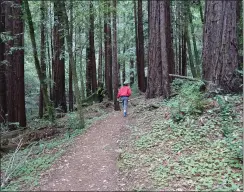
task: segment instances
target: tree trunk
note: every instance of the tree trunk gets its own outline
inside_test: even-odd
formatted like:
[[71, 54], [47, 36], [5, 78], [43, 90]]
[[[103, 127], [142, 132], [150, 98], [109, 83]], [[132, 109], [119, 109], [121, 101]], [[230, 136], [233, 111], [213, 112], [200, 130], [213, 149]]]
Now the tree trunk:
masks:
[[60, 2], [62, 1], [55, 0], [54, 3], [54, 23], [55, 21], [54, 28], [54, 51], [55, 55], [54, 60], [54, 96], [53, 94], [54, 104], [55, 108], [59, 108], [61, 110], [65, 113], [67, 112], [66, 98], [65, 93], [65, 70], [64, 51], [65, 47], [64, 40], [64, 31], [62, 28], [63, 21], [62, 18], [62, 14], [63, 14], [60, 7]]
[[95, 54], [94, 37], [94, 10], [92, 1], [90, 0], [90, 20], [89, 37], [89, 48], [90, 46], [89, 53], [89, 57], [91, 68], [91, 72], [92, 88], [92, 93], [95, 93], [97, 88], [97, 84], [96, 71], [96, 65]]
[[[54, 92], [54, 83], [53, 85], [54, 79], [54, 68], [55, 64], [54, 61], [55, 57], [54, 52], [54, 41], [53, 39], [54, 35], [53, 31], [54, 32], [53, 22], [52, 21], [52, 17], [50, 16], [50, 22], [49, 20], [50, 26], [50, 31], [51, 29], [50, 38], [51, 56], [52, 60], [51, 58], [52, 65], [51, 63], [51, 70], [52, 68], [51, 72], [50, 77], [51, 75], [50, 84], [50, 100], [53, 101], [55, 100], [53, 100]], [[52, 3], [50, 0], [50, 4], [49, 13], [51, 15], [53, 15], [53, 13], [51, 7]]]
[[[7, 9], [6, 10], [6, 22], [5, 20], [6, 27], [6, 31], [8, 31], [11, 37], [11, 31], [14, 38], [7, 43], [6, 49], [7, 53], [6, 59], [8, 63], [7, 68], [8, 74], [7, 72], [8, 93], [7, 98], [8, 96], [8, 121], [11, 123], [18, 122], [20, 127], [26, 127], [25, 99], [24, 75], [24, 62], [23, 35], [24, 31], [22, 17], [22, 12], [21, 8], [22, 2], [21, 0], [16, 0], [6, 4]], [[13, 125], [8, 128], [14, 129], [17, 127]]]
[[238, 69], [241, 70], [243, 69], [243, 22], [242, 24], [243, 20], [242, 18], [243, 12], [243, 1], [238, 1], [237, 10], [237, 34], [238, 50]]
[[[174, 74], [175, 72], [175, 62], [174, 58], [173, 43], [173, 30], [171, 24], [171, 14], [170, 1], [166, 1], [166, 7], [165, 11], [166, 11], [165, 15], [166, 19], [166, 43], [168, 48], [167, 52], [168, 51], [167, 57], [169, 69], [169, 73]], [[173, 78], [170, 77], [170, 81], [172, 82]]]
[[149, 34], [149, 58], [148, 79], [148, 83], [146, 95], [147, 98], [152, 98], [162, 96], [167, 99], [170, 95], [169, 72], [169, 49], [171, 49], [167, 43], [167, 39], [169, 36], [167, 31], [168, 21], [166, 11], [170, 10], [169, 1], [162, 1], [156, 0], [158, 1], [150, 1], [150, 8], [149, 12], [150, 17]]
[[144, 43], [143, 22], [142, 5], [142, 0], [138, 0], [138, 66], [137, 64], [138, 84], [139, 89], [141, 92], [145, 92], [146, 91], [145, 72], [144, 67], [145, 69], [144, 56]]
[[110, 100], [113, 100], [112, 83], [112, 63], [111, 58], [112, 60], [111, 41], [111, 28], [110, 26], [111, 22], [110, 5], [110, 1], [105, 0], [105, 4], [104, 23], [104, 32], [105, 38], [104, 36], [105, 44], [105, 83], [108, 96], [109, 101]]
[[179, 55], [178, 49], [179, 45], [178, 44], [178, 37], [179, 39], [178, 33], [179, 29], [178, 31], [179, 27], [178, 18], [178, 4], [176, 4], [175, 7], [175, 12], [174, 17], [175, 27], [172, 29], [174, 29], [173, 32], [174, 37], [173, 41], [174, 39], [175, 55], [175, 74], [179, 74], [179, 57], [178, 53]]
[[182, 47], [181, 58], [182, 56], [181, 63], [182, 61], [181, 67], [181, 71], [182, 69], [181, 73], [183, 76], [187, 76], [187, 51], [186, 44], [187, 46], [186, 42], [187, 44], [186, 39], [186, 25], [185, 21], [183, 21], [181, 29], [181, 31], [182, 37], [181, 35], [182, 44], [181, 42]]
[[[7, 108], [6, 101], [7, 103], [6, 96], [6, 79], [5, 75], [6, 71], [6, 67], [4, 63], [5, 45], [3, 41], [0, 36], [0, 123], [5, 123], [6, 121], [5, 116], [7, 112]], [[3, 0], [0, 0], [0, 18], [1, 16], [0, 23], [0, 33], [3, 33], [5, 28], [5, 20], [4, 11], [5, 5], [3, 4]]]
[[[45, 1], [43, 0], [41, 2], [40, 12], [41, 14], [41, 46], [40, 50], [41, 48], [40, 58], [41, 70], [44, 77], [46, 80], [46, 71], [45, 54], [45, 43], [46, 39], [45, 34], [45, 23], [44, 23], [46, 18], [45, 17]], [[39, 117], [42, 118], [43, 116], [44, 105], [43, 102], [43, 95], [41, 86], [40, 84], [40, 88], [39, 105]]]
[[[123, 58], [123, 62], [121, 63], [123, 63], [122, 72], [122, 85], [125, 81], [126, 79], [126, 71], [125, 58]], [[123, 57], [125, 54], [125, 46], [124, 44], [123, 51]]]
[[237, 1], [206, 1], [205, 4], [206, 7], [205, 12], [204, 32], [203, 53], [203, 80], [211, 81], [219, 86], [226, 92], [232, 92], [241, 91], [241, 79], [237, 76], [235, 72], [238, 67], [238, 62], [237, 55], [238, 57], [237, 38], [237, 28], [236, 26], [237, 22], [236, 13], [237, 5]]
[[111, 10], [110, 12], [111, 7], [111, 3], [112, 2], [108, 1], [108, 8], [109, 12], [108, 21], [109, 25], [108, 26], [109, 44], [108, 49], [109, 67], [109, 83], [108, 96], [109, 100], [113, 101], [113, 82], [112, 65], [112, 37], [111, 26], [110, 28], [111, 24]]
[[104, 3], [104, 10], [105, 8], [104, 15], [104, 50], [105, 66], [105, 75], [104, 73], [105, 81], [105, 87], [107, 91], [109, 88], [109, 66], [108, 49], [108, 14], [107, 1], [105, 0]]
[[15, 85], [16, 87], [16, 72], [14, 68], [13, 61], [13, 56], [11, 52], [11, 48], [13, 47], [13, 22], [12, 18], [13, 14], [12, 6], [12, 2], [6, 2], [5, 5], [5, 30], [8, 36], [8, 40], [5, 44], [5, 48], [6, 56], [5, 54], [6, 62], [6, 73], [7, 95], [7, 112], [8, 116], [7, 116], [9, 128], [11, 130], [15, 130], [17, 127], [13, 124], [17, 122], [17, 118], [15, 112], [15, 92], [17, 91]]
[[137, 10], [137, 5], [136, 0], [133, 0], [134, 4], [134, 12], [135, 28], [135, 34], [136, 50], [136, 65], [137, 77], [138, 88], [140, 89], [139, 86], [141, 84], [140, 80], [141, 80], [139, 77], [139, 70], [141, 69], [138, 69], [139, 61], [139, 47], [138, 42], [139, 44], [138, 37], [138, 25]]
[[191, 71], [193, 78], [199, 77], [197, 75], [196, 69], [194, 63], [192, 51], [191, 46], [189, 33], [188, 28], [188, 26], [186, 26], [185, 33], [186, 43], [187, 43], [188, 59]]
[[[101, 8], [99, 7], [99, 51], [98, 66], [98, 86], [101, 86], [99, 87], [103, 86], [103, 67], [102, 63], [103, 65], [102, 59], [103, 61], [103, 56], [102, 51], [103, 53], [102, 40], [103, 42], [102, 34], [103, 36], [102, 29], [102, 21]], [[101, 0], [99, 0], [99, 5], [100, 7], [101, 5]]]
[[134, 83], [134, 61], [131, 57], [130, 59], [130, 85], [131, 87]]
[[[48, 85], [50, 97], [50, 100], [52, 100], [52, 96], [51, 98], [52, 92], [52, 60], [53, 60], [51, 55], [52, 51], [51, 52], [52, 47], [50, 45], [52, 40], [51, 39], [51, 35], [50, 33], [50, 38], [47, 37], [49, 37], [48, 32], [48, 31], [46, 32], [47, 38], [46, 42], [48, 57], [48, 71], [49, 81]], [[50, 39], [50, 43], [49, 41]]]
[[[82, 63], [83, 57], [83, 50], [86, 46], [86, 42], [85, 42], [80, 50], [80, 76], [81, 92], [81, 97], [83, 101], [85, 98], [85, 90], [83, 70], [83, 63], [82, 65], [83, 61]], [[82, 40], [81, 36], [82, 32], [81, 27], [79, 27], [79, 33], [80, 45], [82, 44]]]
[[178, 8], [177, 13], [178, 16], [177, 19], [179, 23], [178, 34], [178, 55], [179, 55], [178, 57], [179, 61], [178, 65], [179, 75], [182, 75], [182, 37], [183, 39], [182, 32], [182, 23], [181, 8], [181, 4], [176, 4], [178, 5], [177, 8]]
[[116, 21], [117, 13], [117, 0], [114, 0], [113, 3], [113, 36], [113, 81], [114, 99], [114, 110], [116, 111], [120, 110], [119, 102], [117, 100], [118, 88], [119, 80], [118, 76], [119, 76], [118, 66], [117, 51], [117, 25]]
[[83, 49], [81, 49], [80, 52], [81, 56], [80, 57], [80, 77], [81, 91], [81, 96], [82, 100], [85, 99], [85, 89], [84, 82], [83, 71], [82, 56]]
[[32, 20], [31, 11], [30, 13], [29, 5], [27, 0], [24, 0], [25, 12], [26, 12], [27, 20], [29, 28], [30, 37], [32, 45], [33, 50], [33, 54], [35, 63], [35, 67], [37, 72], [40, 83], [42, 87], [43, 93], [43, 97], [45, 104], [47, 107], [49, 118], [52, 121], [54, 121], [54, 111], [53, 106], [50, 100], [49, 100], [47, 88], [48, 87], [47, 84], [45, 77], [43, 75], [38, 57], [37, 48], [34, 34], [34, 28]]
[[[74, 58], [72, 51], [70, 55], [69, 53], [69, 111], [71, 111], [72, 113], [73, 109], [73, 82], [72, 75], [73, 77], [72, 72], [72, 68], [71, 61], [73, 56]], [[70, 0], [70, 25], [68, 33], [69, 33], [71, 39], [73, 39], [73, 0]], [[73, 47], [73, 43], [71, 41], [71, 47]]]
[[[92, 69], [90, 57], [90, 45], [87, 45], [86, 50], [86, 92], [88, 98], [92, 93]], [[89, 37], [88, 33], [87, 35], [89, 40], [90, 40]]]

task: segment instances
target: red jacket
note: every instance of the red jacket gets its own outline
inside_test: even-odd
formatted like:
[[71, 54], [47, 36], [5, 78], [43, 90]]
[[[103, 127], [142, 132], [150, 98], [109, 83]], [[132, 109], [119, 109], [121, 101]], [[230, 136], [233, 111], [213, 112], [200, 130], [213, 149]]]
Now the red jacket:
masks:
[[117, 98], [124, 96], [128, 96], [127, 97], [131, 96], [131, 90], [129, 86], [124, 86], [120, 88], [118, 93]]

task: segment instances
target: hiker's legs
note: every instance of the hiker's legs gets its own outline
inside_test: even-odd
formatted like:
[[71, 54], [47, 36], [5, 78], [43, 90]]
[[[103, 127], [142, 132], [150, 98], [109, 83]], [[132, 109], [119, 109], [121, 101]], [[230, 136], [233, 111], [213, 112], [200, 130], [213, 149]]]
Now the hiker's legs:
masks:
[[122, 102], [123, 106], [122, 104], [123, 108], [124, 116], [126, 116], [128, 103], [128, 97], [122, 97]]
[[127, 96], [124, 100], [124, 107], [123, 105], [124, 112], [127, 112], [128, 101], [128, 97]]

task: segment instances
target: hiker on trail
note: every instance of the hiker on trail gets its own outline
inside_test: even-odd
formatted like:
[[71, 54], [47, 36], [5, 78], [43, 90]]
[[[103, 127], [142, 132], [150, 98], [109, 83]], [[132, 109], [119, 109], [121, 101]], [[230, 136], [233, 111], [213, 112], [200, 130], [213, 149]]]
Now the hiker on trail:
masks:
[[129, 86], [127, 85], [129, 84], [128, 81], [125, 81], [124, 83], [124, 87], [123, 85], [119, 90], [117, 97], [118, 98], [122, 99], [122, 104], [124, 112], [124, 117], [126, 117], [127, 113], [128, 99], [131, 95], [131, 90]]

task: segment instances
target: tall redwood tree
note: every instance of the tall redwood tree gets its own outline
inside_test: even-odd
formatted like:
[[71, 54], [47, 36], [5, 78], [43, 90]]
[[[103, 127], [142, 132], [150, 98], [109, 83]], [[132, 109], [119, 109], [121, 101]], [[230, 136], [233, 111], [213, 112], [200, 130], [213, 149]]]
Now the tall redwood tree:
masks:
[[62, 14], [64, 14], [62, 11], [61, 7], [59, 5], [60, 1], [56, 0], [54, 2], [54, 34], [53, 32], [54, 38], [53, 36], [54, 44], [54, 65], [53, 70], [54, 74], [53, 79], [54, 77], [54, 84], [53, 95], [54, 105], [57, 109], [58, 106], [63, 112], [67, 112], [66, 98], [65, 91], [65, 65], [64, 54], [65, 46], [64, 42], [65, 38], [64, 31], [64, 23]]
[[145, 72], [144, 68], [145, 66], [144, 57], [145, 59], [144, 50], [144, 40], [143, 25], [143, 21], [142, 4], [142, 0], [138, 0], [138, 20], [138, 56], [137, 68], [138, 82], [138, 86], [140, 91], [145, 92], [146, 90]]
[[167, 38], [171, 38], [170, 35], [170, 31], [166, 29], [168, 29], [170, 18], [166, 18], [171, 15], [166, 11], [170, 11], [170, 1], [168, 0], [164, 1], [157, 0], [153, 1], [149, 1], [149, 49], [148, 58], [149, 56], [148, 79], [148, 83], [146, 95], [147, 98], [152, 98], [162, 96], [165, 98], [169, 97], [170, 93], [169, 70], [169, 65], [173, 64], [170, 62], [171, 56], [170, 50], [172, 49], [172, 44], [167, 43]]
[[[6, 70], [5, 71], [6, 67], [4, 61], [4, 59], [5, 45], [3, 41], [0, 36], [0, 123], [2, 123], [6, 122], [5, 115], [7, 113], [6, 98], [6, 80], [5, 76]], [[0, 33], [4, 32], [5, 28], [5, 22], [4, 7], [3, 0], [0, 0]]]
[[205, 17], [203, 37], [203, 79], [211, 82], [219, 86], [226, 92], [238, 91], [241, 90], [241, 82], [240, 78], [236, 75], [236, 70], [238, 67], [238, 57], [237, 34], [237, 17], [236, 13], [238, 1], [232, 0], [234, 1], [205, 1]]

